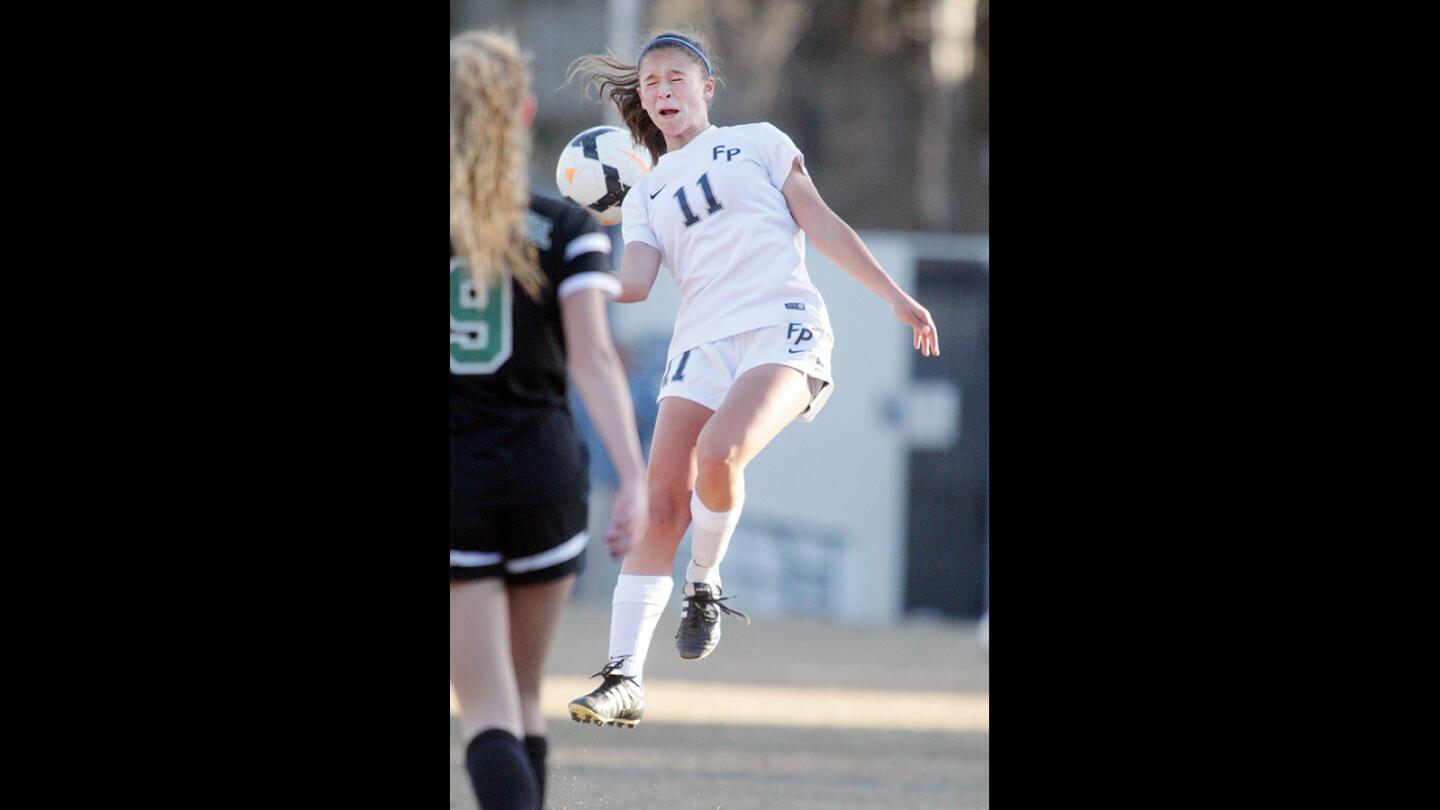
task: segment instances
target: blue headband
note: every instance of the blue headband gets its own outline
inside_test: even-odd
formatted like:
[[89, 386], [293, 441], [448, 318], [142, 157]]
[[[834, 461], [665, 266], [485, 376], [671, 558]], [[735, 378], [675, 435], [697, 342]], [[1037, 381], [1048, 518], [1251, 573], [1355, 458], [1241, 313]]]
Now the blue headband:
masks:
[[706, 66], [707, 70], [707, 75], [713, 75], [713, 70], [708, 60], [703, 52], [693, 44], [683, 39], [677, 37], [667, 36], [659, 36], [654, 39], [642, 49], [642, 56], [660, 42], [672, 42], [677, 43], [691, 50], [697, 54]]

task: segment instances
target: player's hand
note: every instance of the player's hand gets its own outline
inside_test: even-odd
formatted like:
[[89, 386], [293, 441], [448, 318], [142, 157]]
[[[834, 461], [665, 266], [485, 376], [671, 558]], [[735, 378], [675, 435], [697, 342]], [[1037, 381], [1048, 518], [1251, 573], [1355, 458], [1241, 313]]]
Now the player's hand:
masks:
[[648, 520], [648, 497], [643, 476], [640, 480], [621, 484], [614, 498], [610, 515], [610, 524], [604, 539], [612, 559], [619, 560], [642, 537], [646, 529]]
[[900, 321], [912, 327], [914, 332], [913, 348], [921, 351], [924, 356], [939, 356], [940, 352], [938, 338], [938, 332], [929, 311], [908, 295], [901, 292], [892, 303], [894, 314]]

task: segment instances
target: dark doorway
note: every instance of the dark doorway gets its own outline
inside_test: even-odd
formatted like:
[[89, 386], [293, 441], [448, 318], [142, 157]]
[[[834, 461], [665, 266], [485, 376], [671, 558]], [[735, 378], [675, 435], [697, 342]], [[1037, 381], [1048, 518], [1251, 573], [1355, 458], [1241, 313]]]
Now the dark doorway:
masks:
[[937, 359], [914, 354], [912, 378], [920, 384], [947, 384], [959, 389], [954, 441], [942, 446], [916, 448], [911, 452], [905, 592], [905, 612], [934, 612], [951, 617], [978, 618], [985, 607], [985, 593], [988, 427], [988, 269], [985, 263], [962, 261], [921, 261], [918, 265], [917, 298], [935, 315], [943, 352]]

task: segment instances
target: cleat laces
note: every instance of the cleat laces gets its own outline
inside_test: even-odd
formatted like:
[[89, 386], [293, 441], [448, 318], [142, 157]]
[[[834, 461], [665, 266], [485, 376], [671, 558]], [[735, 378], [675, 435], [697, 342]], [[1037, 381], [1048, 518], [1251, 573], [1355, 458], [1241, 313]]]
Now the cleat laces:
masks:
[[621, 656], [609, 662], [598, 672], [590, 677], [595, 677], [608, 678], [613, 675], [617, 677], [626, 678], [633, 681], [635, 677], [614, 672], [621, 667], [630, 656]]
[[751, 618], [743, 612], [722, 603], [735, 597], [731, 596], [715, 597], [708, 592], [697, 591], [694, 596], [684, 597], [688, 604], [685, 617], [685, 624], [692, 629], [698, 630], [702, 628], [702, 623], [709, 623], [717, 620], [720, 612], [745, 619], [748, 627]]

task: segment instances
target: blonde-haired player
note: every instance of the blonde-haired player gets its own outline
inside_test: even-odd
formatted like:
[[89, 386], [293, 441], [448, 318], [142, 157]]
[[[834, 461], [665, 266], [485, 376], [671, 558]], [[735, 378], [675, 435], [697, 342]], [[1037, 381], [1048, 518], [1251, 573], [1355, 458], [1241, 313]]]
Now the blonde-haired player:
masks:
[[585, 452], [574, 427], [566, 397], [567, 372], [581, 394], [621, 481], [605, 542], [617, 557], [643, 529], [646, 513], [642, 459], [628, 386], [608, 329], [605, 296], [619, 289], [609, 265], [610, 241], [589, 212], [561, 200], [531, 194], [526, 187], [529, 129], [535, 108], [523, 55], [512, 38], [489, 32], [468, 32], [451, 40], [450, 154], [451, 158], [450, 361], [450, 676], [460, 703], [467, 767], [482, 808], [535, 808], [543, 806], [547, 743], [538, 697], [544, 666], [561, 612], [585, 559], [588, 485]]
[[727, 127], [712, 126], [708, 114], [716, 83], [711, 59], [701, 38], [692, 33], [658, 33], [642, 49], [635, 66], [599, 54], [578, 58], [571, 69], [615, 103], [633, 136], [650, 150], [656, 164], [624, 201], [620, 303], [645, 300], [663, 263], [677, 282], [681, 300], [669, 352], [648, 469], [649, 524], [639, 543], [626, 555], [613, 597], [609, 658], [600, 687], [569, 704], [574, 720], [634, 726], [643, 716], [643, 668], [653, 631], [674, 587], [670, 576], [678, 543], [692, 524], [692, 553], [683, 584], [684, 614], [675, 639], [682, 659], [700, 659], [711, 653], [720, 636], [720, 612], [742, 615], [723, 604], [720, 567], [744, 506], [744, 469], [791, 421], [813, 419], [834, 389], [830, 358], [834, 339], [824, 301], [805, 270], [805, 237], [838, 266], [891, 306], [896, 318], [913, 329], [913, 346], [927, 356], [939, 354], [938, 336], [931, 314], [893, 282], [853, 231], [822, 200], [805, 169], [802, 153], [785, 134], [767, 122]]

